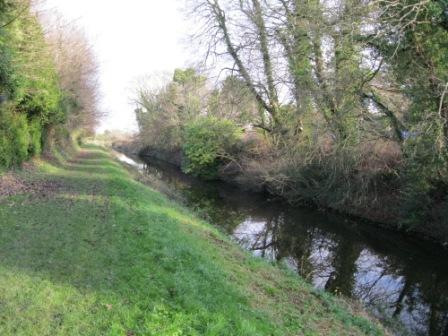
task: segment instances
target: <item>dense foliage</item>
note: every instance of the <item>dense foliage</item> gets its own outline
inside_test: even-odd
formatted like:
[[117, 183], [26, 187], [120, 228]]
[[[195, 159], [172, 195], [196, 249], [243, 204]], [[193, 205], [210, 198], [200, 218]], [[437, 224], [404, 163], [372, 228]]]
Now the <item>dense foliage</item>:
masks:
[[[143, 147], [182, 149], [185, 156], [192, 156], [194, 152], [202, 158], [214, 156], [214, 149], [206, 146], [188, 148], [184, 132], [197, 117], [211, 116], [223, 120], [229, 120], [247, 130], [238, 142], [239, 151], [226, 151], [227, 161], [219, 163], [220, 167], [233, 163], [232, 178], [247, 186], [261, 186], [294, 202], [309, 202], [389, 223], [399, 223], [401, 227], [448, 239], [448, 48], [448, 5], [446, 0], [368, 0], [312, 1], [278, 0], [268, 1], [192, 0], [188, 2], [195, 20], [201, 23], [195, 40], [206, 46], [206, 65], [225, 64], [218, 73], [223, 79], [216, 87], [203, 80], [199, 91], [183, 84], [181, 93], [175, 83], [180, 71], [176, 71], [173, 82], [163, 87], [154, 97], [157, 107], [149, 110], [145, 94], [139, 97], [140, 107], [138, 117]], [[204, 139], [228, 136], [232, 131], [203, 125]], [[171, 133], [165, 131], [156, 125], [171, 125]], [[188, 69], [189, 77], [200, 76]], [[161, 139], [163, 146], [150, 138]], [[173, 142], [167, 134], [176, 134]], [[183, 104], [176, 103], [182, 96]]]
[[[18, 164], [32, 156], [40, 153], [45, 143], [57, 134], [63, 134], [68, 132], [54, 132], [56, 128], [67, 128], [68, 121], [73, 118], [74, 113], [92, 115], [97, 112], [85, 112], [84, 107], [76, 106], [83, 99], [79, 97], [73, 98], [73, 94], [63, 83], [61, 73], [62, 69], [66, 68], [70, 64], [60, 64], [61, 58], [57, 56], [36, 15], [31, 11], [31, 3], [27, 0], [0, 0], [0, 166], [9, 166]], [[76, 78], [71, 78], [71, 82], [79, 85], [80, 81]], [[82, 129], [86, 124], [78, 124], [76, 129]], [[61, 48], [69, 51], [66, 44], [62, 44]], [[73, 127], [67, 131], [74, 131]]]
[[242, 134], [241, 129], [230, 120], [220, 119], [213, 117], [201, 117], [187, 124], [185, 131], [183, 149], [186, 161], [184, 169], [187, 173], [191, 173], [208, 178], [216, 177], [220, 163], [224, 162], [229, 159], [229, 153], [232, 153]]

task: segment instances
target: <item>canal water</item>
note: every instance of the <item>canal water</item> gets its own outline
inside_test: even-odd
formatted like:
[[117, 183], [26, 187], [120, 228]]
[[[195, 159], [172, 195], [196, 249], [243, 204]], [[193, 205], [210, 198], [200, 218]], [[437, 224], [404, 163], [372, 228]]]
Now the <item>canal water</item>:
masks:
[[448, 251], [430, 243], [423, 243], [386, 230], [377, 228], [361, 221], [330, 213], [320, 212], [314, 209], [293, 207], [283, 202], [269, 200], [267, 195], [245, 192], [228, 184], [216, 182], [205, 182], [183, 174], [177, 167], [149, 158], [137, 159], [121, 156], [122, 160], [137, 166], [145, 173], [162, 181], [179, 194], [187, 205], [204, 215], [209, 221], [229, 234], [242, 246], [256, 255], [273, 261], [282, 261], [316, 287], [360, 301], [380, 318], [396, 319], [404, 328], [406, 334], [413, 335], [448, 336]]

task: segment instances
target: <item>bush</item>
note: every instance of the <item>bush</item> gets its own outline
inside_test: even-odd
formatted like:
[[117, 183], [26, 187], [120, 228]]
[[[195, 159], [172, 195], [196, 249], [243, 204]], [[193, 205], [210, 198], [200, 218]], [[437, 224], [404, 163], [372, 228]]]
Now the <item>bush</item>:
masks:
[[4, 132], [0, 131], [0, 166], [4, 167], [8, 167], [11, 166], [12, 162], [12, 150], [13, 152], [12, 144], [10, 140], [7, 135]]
[[13, 162], [14, 164], [18, 164], [26, 160], [29, 156], [28, 150], [30, 143], [30, 137], [27, 120], [25, 115], [21, 114], [14, 114], [13, 117], [13, 121], [11, 125], [11, 131], [14, 147], [15, 148]]
[[[62, 25], [47, 35], [33, 11], [27, 6], [29, 1], [0, 1], [0, 168], [20, 164], [31, 156], [40, 154], [46, 143], [52, 142], [69, 142], [65, 131], [57, 133], [48, 131], [62, 127], [73, 131], [84, 128], [92, 130], [96, 120], [96, 89], [95, 66], [92, 54], [86, 51], [89, 47], [81, 35], [72, 35], [72, 30], [62, 30]], [[58, 48], [52, 48], [53, 43], [48, 43], [45, 38], [58, 40]], [[74, 41], [81, 51], [72, 51], [72, 46]], [[61, 135], [60, 139], [49, 139], [49, 137]]]
[[29, 149], [29, 153], [31, 156], [40, 154], [42, 150], [42, 127], [40, 121], [37, 119], [35, 119], [30, 122], [29, 126], [30, 142]]
[[429, 227], [433, 225], [436, 220], [433, 215], [435, 210], [444, 208], [448, 198], [448, 154], [444, 148], [440, 148], [432, 141], [438, 134], [431, 134], [430, 129], [437, 130], [436, 127], [426, 129], [424, 133], [414, 139], [407, 140], [404, 147], [404, 162], [400, 176], [402, 185], [401, 202], [401, 215], [400, 213], [401, 224], [407, 229], [413, 230], [417, 229], [422, 230], [426, 230], [425, 226]]
[[29, 155], [28, 150], [30, 143], [30, 136], [28, 124], [26, 116], [21, 114], [15, 113], [9, 105], [0, 110], [0, 165], [8, 167], [13, 165], [18, 164], [27, 159]]
[[185, 129], [183, 150], [185, 157], [183, 168], [185, 172], [206, 178], [215, 178], [217, 174], [219, 165], [224, 162], [229, 161], [242, 135], [242, 130], [233, 121], [206, 116], [208, 117], [201, 117], [187, 124]]

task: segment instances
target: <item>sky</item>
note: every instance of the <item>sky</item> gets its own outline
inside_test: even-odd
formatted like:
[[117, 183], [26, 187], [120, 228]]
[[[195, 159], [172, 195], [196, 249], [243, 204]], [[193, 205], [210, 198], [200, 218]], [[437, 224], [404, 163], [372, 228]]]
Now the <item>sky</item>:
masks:
[[135, 107], [131, 100], [136, 83], [143, 77], [156, 73], [170, 72], [179, 67], [185, 67], [187, 63], [187, 25], [181, 10], [182, 2], [178, 0], [129, 0], [125, 1], [91, 0], [46, 0], [44, 9], [50, 13], [55, 10], [68, 20], [73, 21], [85, 31], [94, 48], [98, 60], [100, 72], [100, 86], [101, 96], [100, 109], [108, 114], [102, 121], [98, 131], [111, 130], [133, 131], [137, 130], [134, 112]]

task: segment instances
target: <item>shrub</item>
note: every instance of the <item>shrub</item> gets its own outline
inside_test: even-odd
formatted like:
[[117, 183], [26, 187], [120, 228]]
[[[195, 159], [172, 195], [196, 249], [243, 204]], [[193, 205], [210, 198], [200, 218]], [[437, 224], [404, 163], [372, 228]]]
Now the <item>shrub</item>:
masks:
[[27, 120], [26, 116], [22, 114], [13, 114], [13, 120], [11, 126], [11, 133], [15, 150], [14, 155], [13, 163], [18, 164], [26, 160], [29, 156], [28, 150], [30, 143], [30, 137]]
[[404, 164], [400, 176], [402, 185], [401, 202], [401, 223], [407, 229], [415, 229], [421, 225], [420, 229], [425, 229], [423, 226], [428, 226], [434, 224], [433, 211], [441, 208], [448, 198], [448, 155], [445, 148], [439, 148], [432, 139], [436, 138], [436, 134], [431, 134], [431, 130], [437, 130], [435, 126], [426, 128], [424, 133], [416, 138], [407, 140], [404, 147]]
[[11, 140], [4, 132], [0, 131], [0, 166], [7, 167], [11, 166], [12, 162], [12, 152], [13, 150]]
[[38, 155], [41, 153], [42, 149], [42, 127], [40, 121], [37, 119], [35, 119], [30, 122], [29, 126], [30, 142], [29, 149], [29, 153], [31, 156], [34, 155]]
[[183, 151], [185, 155], [185, 160], [183, 168], [185, 172], [206, 178], [215, 178], [217, 174], [219, 165], [224, 162], [229, 161], [242, 135], [242, 130], [233, 121], [206, 116], [208, 117], [200, 117], [186, 125], [184, 136], [184, 140]]
[[26, 116], [21, 114], [15, 113], [11, 106], [6, 106], [0, 110], [0, 165], [8, 167], [12, 165], [20, 163], [28, 158], [28, 150], [30, 142], [30, 134]]

